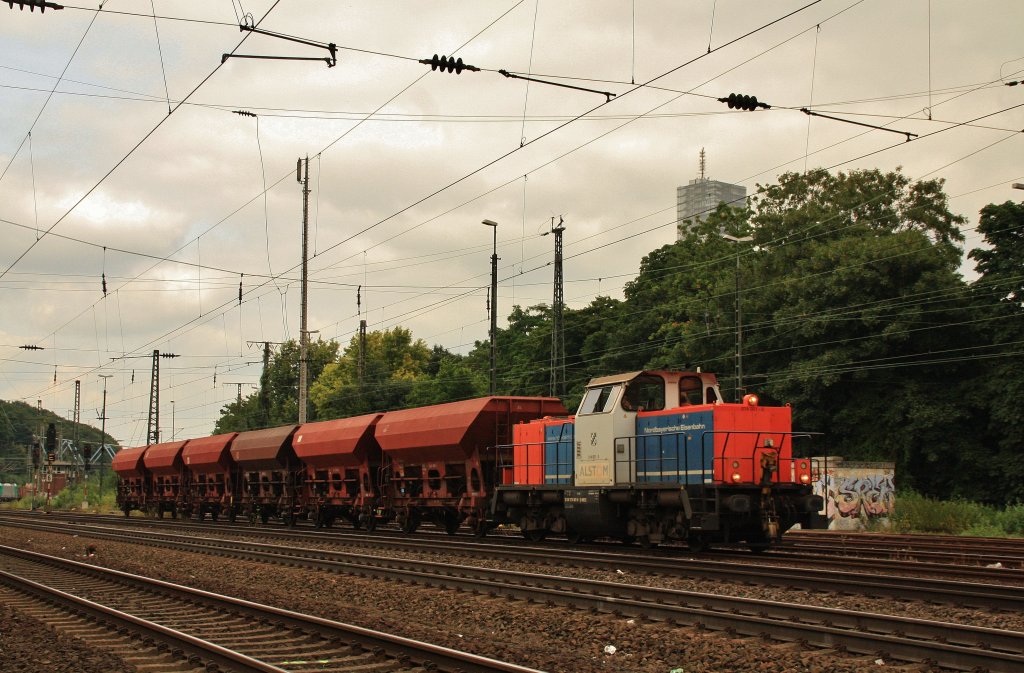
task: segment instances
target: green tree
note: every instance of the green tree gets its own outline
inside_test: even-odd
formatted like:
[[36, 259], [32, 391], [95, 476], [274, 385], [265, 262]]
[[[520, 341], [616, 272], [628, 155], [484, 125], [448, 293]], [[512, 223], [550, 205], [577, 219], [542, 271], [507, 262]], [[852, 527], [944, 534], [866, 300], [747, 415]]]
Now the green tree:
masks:
[[[298, 342], [290, 340], [281, 345], [271, 358], [268, 369], [262, 373], [259, 391], [244, 398], [240, 404], [237, 400], [222, 407], [221, 416], [215, 424], [215, 433], [241, 431], [296, 423], [298, 418], [298, 372], [300, 349]], [[334, 341], [317, 340], [309, 343], [307, 353], [307, 366], [308, 380], [313, 383], [318, 379], [326, 366], [337, 358], [339, 344]], [[309, 421], [318, 420], [317, 409], [311, 406], [308, 417]]]
[[977, 231], [982, 234], [988, 247], [972, 249], [968, 256], [977, 262], [976, 269], [981, 276], [972, 284], [975, 311], [978, 316], [974, 343], [978, 345], [975, 377], [970, 389], [975, 406], [983, 411], [985, 437], [995, 451], [979, 455], [979, 463], [988, 468], [986, 498], [1001, 502], [1024, 501], [1024, 415], [1020, 414], [1019, 401], [1024, 393], [1024, 372], [1020, 365], [1020, 353], [1024, 342], [1024, 205], [1008, 201], [1002, 204], [991, 204], [982, 209]]
[[310, 388], [310, 399], [316, 407], [320, 418], [336, 418], [405, 407], [406, 398], [417, 381], [426, 377], [425, 372], [431, 358], [431, 351], [421, 339], [413, 339], [410, 329], [396, 327], [388, 330], [371, 332], [366, 335], [365, 374], [361, 382], [359, 376], [359, 338], [354, 336], [341, 356], [325, 366], [322, 376]]
[[405, 401], [408, 406], [424, 406], [479, 397], [486, 395], [489, 381], [467, 362], [465, 358], [451, 354], [439, 361], [435, 376], [422, 378], [416, 381]]

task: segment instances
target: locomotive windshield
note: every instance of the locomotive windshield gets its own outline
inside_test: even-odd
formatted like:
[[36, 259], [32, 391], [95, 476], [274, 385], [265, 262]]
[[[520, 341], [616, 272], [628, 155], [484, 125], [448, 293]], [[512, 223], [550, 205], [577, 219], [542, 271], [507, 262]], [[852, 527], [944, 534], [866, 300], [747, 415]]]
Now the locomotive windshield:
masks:
[[703, 403], [702, 395], [703, 385], [699, 376], [687, 376], [680, 378], [679, 385], [680, 392], [679, 397], [681, 406], [688, 404], [698, 405]]
[[619, 391], [622, 386], [621, 384], [613, 384], [596, 388], [592, 388], [587, 391], [579, 409], [578, 414], [593, 414], [611, 411], [618, 396]]
[[622, 408], [628, 411], [646, 411], [661, 410], [665, 408], [665, 382], [660, 376], [650, 375], [638, 376], [627, 384], [626, 391], [622, 401]]

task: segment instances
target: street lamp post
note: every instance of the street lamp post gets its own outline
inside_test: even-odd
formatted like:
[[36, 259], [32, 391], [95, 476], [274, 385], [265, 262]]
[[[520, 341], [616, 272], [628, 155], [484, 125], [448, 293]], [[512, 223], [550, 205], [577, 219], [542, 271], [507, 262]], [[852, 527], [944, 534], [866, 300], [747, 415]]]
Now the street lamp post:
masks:
[[493, 252], [491, 258], [491, 284], [489, 340], [490, 344], [490, 377], [489, 394], [492, 396], [496, 395], [496, 358], [497, 306], [497, 268], [498, 258], [496, 250], [497, 230], [498, 223], [485, 218], [481, 223], [493, 228]]
[[742, 344], [742, 307], [740, 293], [740, 253], [738, 244], [742, 242], [749, 242], [753, 240], [752, 236], [738, 237], [723, 233], [721, 237], [736, 244], [735, 298], [736, 333], [735, 338], [735, 368], [736, 390], [735, 395], [737, 404], [742, 401], [743, 391]]

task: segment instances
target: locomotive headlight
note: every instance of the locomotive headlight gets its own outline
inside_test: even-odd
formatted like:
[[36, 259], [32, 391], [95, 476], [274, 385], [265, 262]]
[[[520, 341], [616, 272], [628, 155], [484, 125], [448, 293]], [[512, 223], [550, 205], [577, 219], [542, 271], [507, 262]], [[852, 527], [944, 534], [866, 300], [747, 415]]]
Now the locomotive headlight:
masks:
[[805, 484], [809, 484], [810, 478], [808, 474], [805, 473], [800, 475], [800, 479], [801, 483]]
[[759, 397], [755, 394], [748, 394], [743, 397], [743, 403], [748, 406], [755, 407], [759, 404]]
[[741, 474], [737, 472], [736, 472], [732, 474], [732, 480], [735, 482], [740, 482], [741, 478]]
[[732, 463], [732, 467], [733, 469], [737, 469], [741, 466], [740, 465], [739, 461], [734, 460]]

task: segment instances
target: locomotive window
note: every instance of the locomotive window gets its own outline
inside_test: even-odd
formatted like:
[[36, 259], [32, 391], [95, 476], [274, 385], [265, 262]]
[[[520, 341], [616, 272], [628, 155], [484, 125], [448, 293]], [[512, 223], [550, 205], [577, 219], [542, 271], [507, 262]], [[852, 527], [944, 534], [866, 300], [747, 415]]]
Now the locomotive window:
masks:
[[702, 394], [702, 384], [699, 377], [684, 377], [680, 379], [679, 386], [680, 390], [679, 397], [681, 406], [688, 404], [698, 405], [703, 403]]
[[665, 406], [665, 382], [660, 376], [646, 375], [635, 378], [627, 385], [626, 392], [622, 402], [623, 408], [627, 410], [640, 411], [662, 410]]
[[589, 414], [602, 413], [611, 410], [612, 401], [616, 399], [621, 384], [615, 384], [598, 388], [588, 389], [582, 402], [578, 414]]

